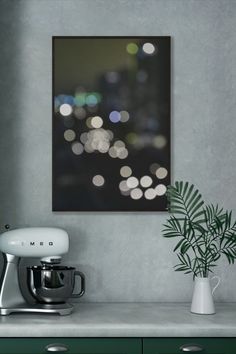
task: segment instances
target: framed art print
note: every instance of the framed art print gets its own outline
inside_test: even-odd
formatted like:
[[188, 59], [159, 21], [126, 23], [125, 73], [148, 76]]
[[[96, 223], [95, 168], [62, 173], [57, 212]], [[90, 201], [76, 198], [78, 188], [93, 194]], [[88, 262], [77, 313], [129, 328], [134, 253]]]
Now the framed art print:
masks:
[[165, 211], [167, 206], [165, 193], [171, 177], [170, 152], [170, 37], [53, 37], [53, 211]]

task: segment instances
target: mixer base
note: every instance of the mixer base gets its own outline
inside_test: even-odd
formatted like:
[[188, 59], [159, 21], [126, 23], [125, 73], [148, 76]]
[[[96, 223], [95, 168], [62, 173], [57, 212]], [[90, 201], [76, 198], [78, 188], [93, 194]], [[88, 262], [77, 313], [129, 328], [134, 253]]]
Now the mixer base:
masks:
[[55, 304], [51, 305], [45, 304], [34, 304], [36, 305], [21, 304], [17, 306], [9, 308], [0, 308], [0, 316], [5, 316], [9, 315], [13, 313], [22, 313], [20, 314], [27, 313], [32, 313], [53, 314], [58, 314], [63, 316], [71, 314], [73, 310], [73, 305], [66, 303], [62, 304]]

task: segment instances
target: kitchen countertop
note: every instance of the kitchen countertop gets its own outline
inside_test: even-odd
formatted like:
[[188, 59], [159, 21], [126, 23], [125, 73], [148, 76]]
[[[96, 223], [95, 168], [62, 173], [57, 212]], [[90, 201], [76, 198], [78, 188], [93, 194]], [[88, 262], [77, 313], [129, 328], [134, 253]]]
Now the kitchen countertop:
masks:
[[236, 337], [236, 303], [216, 304], [216, 309], [217, 313], [214, 315], [197, 315], [189, 313], [190, 304], [180, 303], [81, 303], [75, 305], [73, 314], [66, 316], [53, 315], [15, 314], [0, 317], [0, 337], [179, 337]]

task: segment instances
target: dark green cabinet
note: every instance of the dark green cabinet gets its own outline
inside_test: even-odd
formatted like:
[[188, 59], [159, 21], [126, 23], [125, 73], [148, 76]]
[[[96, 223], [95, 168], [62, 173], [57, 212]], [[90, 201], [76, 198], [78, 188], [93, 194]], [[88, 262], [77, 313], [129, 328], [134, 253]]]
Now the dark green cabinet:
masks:
[[58, 353], [63, 354], [63, 352], [67, 354], [142, 354], [142, 340], [138, 338], [68, 338], [0, 338], [0, 354], [33, 354]]
[[143, 354], [178, 354], [182, 353], [215, 354], [236, 354], [236, 338], [181, 338], [143, 338]]
[[0, 354], [40, 354], [51, 353], [84, 354], [171, 354], [192, 353], [215, 354], [236, 354], [236, 338], [181, 338], [176, 338], [0, 338]]

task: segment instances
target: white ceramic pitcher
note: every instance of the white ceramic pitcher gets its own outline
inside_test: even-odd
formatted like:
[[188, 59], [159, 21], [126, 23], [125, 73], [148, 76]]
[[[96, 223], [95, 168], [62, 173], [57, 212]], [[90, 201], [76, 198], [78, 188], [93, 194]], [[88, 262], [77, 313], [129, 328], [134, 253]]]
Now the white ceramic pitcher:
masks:
[[[215, 312], [215, 308], [213, 298], [213, 294], [220, 283], [220, 277], [216, 276], [214, 276], [210, 279], [207, 277], [196, 277], [194, 281], [194, 287], [192, 301], [191, 307], [191, 311], [192, 313], [201, 314], [214, 314]], [[214, 280], [212, 279], [217, 279], [217, 283], [211, 291], [211, 288], [210, 281]]]

